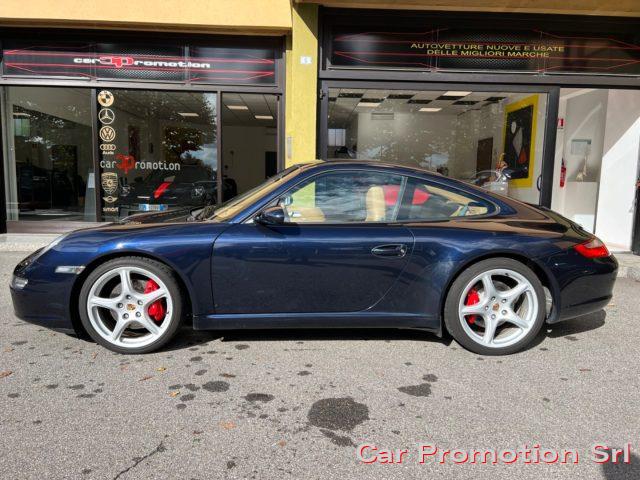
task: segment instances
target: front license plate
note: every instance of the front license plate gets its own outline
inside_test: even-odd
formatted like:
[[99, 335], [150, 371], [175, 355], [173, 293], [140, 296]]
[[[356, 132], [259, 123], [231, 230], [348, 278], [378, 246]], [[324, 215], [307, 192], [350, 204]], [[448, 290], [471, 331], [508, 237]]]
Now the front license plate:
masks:
[[138, 204], [138, 210], [143, 211], [163, 211], [168, 210], [168, 205], [164, 204]]

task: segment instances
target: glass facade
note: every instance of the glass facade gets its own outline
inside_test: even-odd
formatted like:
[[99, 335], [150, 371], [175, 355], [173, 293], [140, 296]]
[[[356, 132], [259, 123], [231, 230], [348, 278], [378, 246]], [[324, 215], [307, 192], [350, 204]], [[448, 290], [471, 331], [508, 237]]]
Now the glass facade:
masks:
[[204, 92], [109, 88], [102, 89], [38, 86], [4, 88], [7, 142], [7, 154], [4, 159], [8, 231], [58, 231], [77, 227], [83, 222], [115, 221], [136, 213], [200, 207], [226, 201], [256, 186], [278, 171], [278, 128], [279, 96], [275, 94]]
[[329, 159], [369, 159], [422, 168], [465, 181], [526, 201], [537, 203], [539, 199], [547, 102], [547, 93], [467, 91], [383, 90], [375, 89], [344, 89], [334, 88], [329, 90], [327, 146]]
[[92, 139], [91, 90], [86, 89], [65, 88], [6, 87], [5, 94], [7, 142], [10, 155], [6, 156], [4, 165], [7, 217], [8, 221], [27, 220], [58, 220], [95, 221], [94, 169]]
[[61, 232], [100, 222], [113, 222], [136, 213], [198, 208], [228, 200], [251, 189], [279, 170], [280, 146], [279, 133], [282, 51], [282, 38], [210, 35], [206, 38], [168, 34], [161, 39], [143, 35], [118, 38], [113, 32], [52, 30], [42, 40], [33, 30], [9, 29], [0, 43], [0, 96], [7, 232]]
[[198, 207], [217, 202], [217, 115], [216, 94], [189, 92], [162, 92], [142, 90], [113, 90], [98, 91], [96, 100], [98, 107], [100, 163], [100, 180], [102, 207], [102, 220], [115, 220], [138, 212], [159, 211], [183, 207]]

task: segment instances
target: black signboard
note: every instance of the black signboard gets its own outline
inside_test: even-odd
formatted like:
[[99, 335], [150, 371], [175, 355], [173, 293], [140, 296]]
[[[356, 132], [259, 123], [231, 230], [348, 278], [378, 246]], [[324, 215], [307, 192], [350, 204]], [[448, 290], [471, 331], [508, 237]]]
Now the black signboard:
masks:
[[92, 79], [106, 79], [206, 83], [220, 83], [272, 85], [276, 83], [276, 64], [277, 48], [268, 46], [264, 47], [240, 46], [234, 48], [223, 46], [153, 45], [85, 42], [45, 42], [37, 44], [20, 41], [4, 41], [2, 52], [2, 74], [7, 75], [49, 77], [66, 77]]
[[447, 23], [425, 23], [424, 27], [409, 27], [369, 26], [365, 27], [335, 26], [331, 29], [330, 39], [331, 45], [330, 55], [331, 67], [428, 70], [433, 71], [495, 71], [543, 73], [615, 74], [640, 75], [640, 38], [637, 34], [627, 35], [613, 33], [609, 35], [595, 34], [580, 34], [529, 28], [508, 28], [508, 20], [498, 25], [473, 27], [460, 25], [450, 21]]

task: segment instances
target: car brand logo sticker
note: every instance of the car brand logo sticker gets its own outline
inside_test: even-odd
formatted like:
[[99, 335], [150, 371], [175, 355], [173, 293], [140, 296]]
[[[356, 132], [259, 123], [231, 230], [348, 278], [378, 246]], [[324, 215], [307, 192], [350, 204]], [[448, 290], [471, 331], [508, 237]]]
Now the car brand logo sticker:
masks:
[[107, 197], [103, 197], [103, 201], [104, 199], [105, 203], [109, 203], [111, 204], [116, 202], [117, 198], [118, 197], [110, 196], [105, 196]]
[[113, 172], [104, 172], [101, 176], [101, 184], [104, 191], [108, 196], [112, 196], [117, 192], [118, 188], [118, 177], [117, 173]]
[[105, 142], [110, 142], [114, 140], [116, 136], [116, 132], [115, 131], [112, 127], [108, 126], [104, 126], [100, 128], [99, 133], [100, 138]]
[[109, 91], [105, 90], [101, 90], [103, 91], [100, 91], [97, 98], [98, 98], [98, 103], [103, 107], [108, 107], [112, 105], [114, 101], [114, 99], [113, 94]]
[[113, 155], [115, 150], [116, 150], [116, 146], [115, 144], [107, 143], [102, 143], [104, 144], [100, 144], [100, 149], [104, 156], [105, 155]]
[[110, 125], [115, 119], [115, 115], [113, 111], [111, 109], [107, 108], [102, 108], [104, 109], [101, 109], [98, 115], [99, 120], [102, 124], [106, 125]]

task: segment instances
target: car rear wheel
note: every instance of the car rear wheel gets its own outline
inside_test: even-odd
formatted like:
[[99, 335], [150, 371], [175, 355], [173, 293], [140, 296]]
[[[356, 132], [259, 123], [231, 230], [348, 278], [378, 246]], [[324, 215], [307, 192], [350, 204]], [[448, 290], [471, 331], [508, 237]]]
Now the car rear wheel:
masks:
[[487, 355], [501, 355], [514, 353], [526, 347], [539, 332], [544, 322], [546, 312], [544, 289], [539, 279], [532, 270], [520, 262], [507, 258], [492, 258], [477, 263], [467, 269], [455, 280], [450, 289], [446, 301], [444, 315], [446, 327], [456, 341], [466, 348], [476, 353]]
[[181, 319], [182, 304], [180, 288], [172, 271], [166, 266], [158, 262], [142, 257], [122, 257], [102, 264], [89, 274], [80, 292], [79, 310], [81, 320], [89, 335], [98, 343], [111, 350], [122, 353], [148, 353], [161, 347], [175, 335]]

